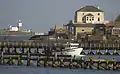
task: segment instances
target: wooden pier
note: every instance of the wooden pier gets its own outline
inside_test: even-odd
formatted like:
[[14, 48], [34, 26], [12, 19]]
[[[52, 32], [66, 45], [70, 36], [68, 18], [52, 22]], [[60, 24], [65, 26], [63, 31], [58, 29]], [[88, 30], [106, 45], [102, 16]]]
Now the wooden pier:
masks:
[[[105, 60], [90, 58], [80, 58], [72, 57], [69, 55], [63, 55], [51, 54], [52, 51], [50, 50], [58, 50], [55, 48], [61, 48], [60, 49], [65, 47], [61, 44], [59, 43], [49, 43], [49, 44], [44, 42], [30, 41], [3, 41], [1, 42], [0, 43], [0, 65], [25, 65], [30, 66], [47, 67], [56, 67], [73, 68], [77, 68], [92, 69], [109, 70], [120, 70], [120, 61], [118, 61], [115, 59], [114, 58], [110, 60]], [[86, 51], [88, 48], [89, 52], [86, 54], [83, 52], [81, 53], [86, 55], [114, 55], [119, 56], [120, 54], [120, 53], [116, 52], [117, 51], [119, 51], [119, 43], [117, 44], [114, 43], [110, 45], [110, 43], [104, 45], [108, 45], [104, 47], [103, 47], [101, 43], [97, 44], [93, 43], [80, 43], [80, 47], [83, 47]], [[106, 50], [115, 50], [114, 51], [112, 54], [111, 54]], [[102, 50], [105, 49], [105, 53], [103, 54], [99, 51]], [[96, 53], [92, 53], [94, 52], [91, 50], [97, 50]], [[45, 52], [43, 53], [39, 52], [42, 50]], [[92, 49], [93, 47], [95, 49]], [[92, 46], [93, 45], [95, 46]]]
[[54, 56], [56, 55], [50, 55], [34, 54], [21, 54], [23, 53], [19, 54], [11, 54], [3, 53], [3, 54], [0, 58], [0, 65], [16, 65], [20, 66], [24, 65], [29, 66], [47, 67], [53, 67], [68, 68], [76, 68], [91, 69], [107, 70], [120, 70], [120, 61], [116, 61], [115, 59], [111, 60], [101, 60], [97, 59], [97, 60], [91, 58], [83, 59], [82, 58], [78, 59], [72, 57], [68, 55], [60, 55]]
[[[0, 41], [0, 47], [10, 47], [8, 48], [13, 47], [20, 48], [21, 47], [26, 48], [30, 47], [28, 48], [34, 48], [49, 47], [62, 47], [60, 48], [64, 47], [63, 43], [64, 44], [68, 42], [63, 40], [64, 41], [56, 41], [58, 42], [54, 41], [33, 41], [29, 40], [27, 41]], [[111, 49], [109, 48], [119, 49], [120, 47], [120, 42], [94, 42], [90, 41], [92, 42], [79, 42], [80, 45], [78, 46], [86, 49], [92, 48], [90, 49], [109, 49], [107, 48]]]
[[[51, 53], [53, 51], [63, 51], [61, 50], [65, 48], [66, 47], [62, 44], [64, 43], [54, 42], [50, 42], [50, 40], [48, 44], [48, 42], [34, 41], [1, 41], [0, 44], [0, 51], [1, 53], [4, 49], [5, 52], [11, 53], [9, 52], [14, 52], [16, 53], [18, 48], [22, 50], [19, 52], [23, 53], [29, 49], [29, 52], [33, 51], [32, 50], [38, 53], [39, 53], [39, 50], [42, 49], [46, 51], [48, 54], [48, 52]], [[78, 46], [84, 49], [82, 52], [82, 54], [87, 55], [120, 55], [120, 43], [115, 43], [117, 42], [112, 43], [108, 42], [108, 43], [103, 42], [105, 43], [97, 42], [98, 43], [92, 42], [91, 43], [89, 42], [84, 43], [86, 42], [80, 42], [80, 46]], [[111, 52], [110, 54], [109, 50], [113, 50], [112, 54]], [[85, 53], [85, 50], [88, 50], [88, 53]], [[103, 54], [101, 51], [103, 50], [105, 50]], [[94, 54], [93, 50], [96, 50]]]

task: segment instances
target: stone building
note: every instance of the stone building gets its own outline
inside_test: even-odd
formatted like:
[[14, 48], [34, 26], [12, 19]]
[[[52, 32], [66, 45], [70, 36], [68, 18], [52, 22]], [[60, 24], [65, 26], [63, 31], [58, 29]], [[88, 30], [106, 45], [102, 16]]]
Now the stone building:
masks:
[[74, 24], [75, 34], [77, 37], [78, 35], [79, 34], [92, 34], [94, 29], [94, 24]]
[[104, 11], [102, 11], [99, 7], [89, 6], [84, 6], [86, 7], [81, 7], [80, 9], [75, 12], [75, 21], [74, 19], [75, 23], [86, 23], [99, 24], [97, 23], [102, 24], [104, 23]]
[[112, 35], [120, 36], [120, 15], [116, 18], [114, 26], [112, 29]]
[[[78, 39], [83, 38], [81, 39], [85, 40], [89, 37], [87, 36], [90, 36], [96, 31], [96, 33], [98, 33], [97, 31], [99, 31], [100, 33], [100, 35], [99, 35], [97, 34], [98, 38], [100, 36], [100, 37], [103, 36], [104, 32], [105, 27], [104, 22], [104, 11], [102, 11], [99, 7], [89, 6], [84, 6], [86, 7], [81, 7], [80, 9], [75, 12], [75, 16], [74, 21], [71, 21], [66, 25], [67, 29], [70, 34], [74, 35], [74, 38]], [[104, 31], [102, 32], [100, 31]]]
[[77, 36], [81, 34], [81, 33], [89, 35], [93, 34], [94, 31], [100, 30], [104, 31], [104, 11], [99, 8], [100, 7], [88, 6], [84, 6], [86, 7], [81, 7], [80, 9], [75, 12], [74, 25], [74, 29], [76, 37], [79, 37]]

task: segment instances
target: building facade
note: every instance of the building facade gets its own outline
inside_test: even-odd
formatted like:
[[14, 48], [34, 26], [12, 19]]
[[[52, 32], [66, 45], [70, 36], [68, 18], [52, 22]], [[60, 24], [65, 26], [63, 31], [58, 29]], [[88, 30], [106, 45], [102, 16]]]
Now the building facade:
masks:
[[89, 6], [84, 6], [86, 7], [81, 7], [81, 9], [77, 10], [75, 13], [75, 21], [74, 19], [75, 23], [86, 23], [99, 24], [97, 23], [102, 24], [104, 23], [104, 13], [99, 7]]
[[76, 38], [78, 35], [79, 34], [92, 34], [92, 33], [94, 29], [94, 25], [92, 24], [74, 24], [75, 32]]
[[120, 16], [119, 14], [115, 20], [114, 27], [112, 29], [112, 35], [115, 35], [120, 36]]

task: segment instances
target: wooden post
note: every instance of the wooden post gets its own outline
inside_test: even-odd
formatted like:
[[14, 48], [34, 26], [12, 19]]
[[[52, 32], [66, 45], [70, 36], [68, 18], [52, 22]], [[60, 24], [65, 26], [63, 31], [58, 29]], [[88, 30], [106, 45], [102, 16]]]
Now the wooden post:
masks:
[[99, 71], [100, 67], [100, 59], [97, 63], [97, 68]]
[[1, 53], [0, 60], [0, 64], [1, 64], [5, 63], [3, 61], [4, 52], [3, 54], [3, 48], [1, 48]]
[[10, 53], [10, 48], [8, 46], [7, 52]]
[[18, 66], [21, 65], [21, 55], [18, 55]]
[[39, 59], [40, 55], [37, 59], [37, 67], [41, 65], [38, 63], [41, 61], [39, 60], [40, 58]]
[[30, 66], [30, 48], [28, 48], [27, 51], [27, 66]]

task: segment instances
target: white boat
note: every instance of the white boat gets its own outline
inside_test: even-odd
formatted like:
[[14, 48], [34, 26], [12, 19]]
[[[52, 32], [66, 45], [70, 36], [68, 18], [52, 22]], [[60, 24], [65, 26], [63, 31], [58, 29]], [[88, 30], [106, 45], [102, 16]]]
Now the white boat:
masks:
[[83, 48], [79, 48], [79, 43], [69, 43], [65, 44], [66, 47], [65, 48], [62, 52], [63, 55], [71, 55], [73, 57], [81, 57], [86, 55], [81, 55], [81, 53], [83, 50]]

